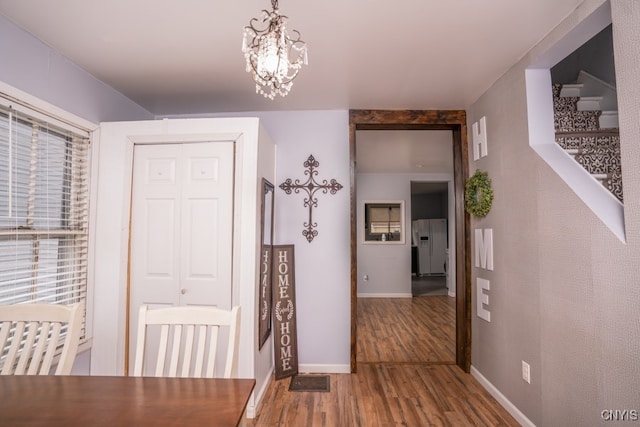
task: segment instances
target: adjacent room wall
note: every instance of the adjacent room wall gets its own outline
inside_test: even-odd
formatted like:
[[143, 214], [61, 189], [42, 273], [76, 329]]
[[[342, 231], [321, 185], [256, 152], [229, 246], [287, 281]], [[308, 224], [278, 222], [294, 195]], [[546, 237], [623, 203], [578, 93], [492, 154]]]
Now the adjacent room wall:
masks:
[[[348, 127], [348, 111], [307, 111], [258, 113], [263, 124], [277, 146], [275, 205], [275, 243], [280, 244], [295, 244], [297, 322], [300, 370], [310, 372], [350, 372], [350, 266], [349, 201], [350, 191]], [[317, 182], [334, 179], [344, 187], [335, 194], [317, 192], [318, 206], [313, 209], [313, 221], [317, 223], [318, 235], [309, 243], [302, 234], [304, 223], [309, 221], [309, 210], [304, 205], [305, 193], [287, 195], [279, 186], [288, 178], [305, 182], [307, 178], [303, 164], [311, 154], [319, 162]]]
[[[356, 178], [357, 186], [358, 234], [358, 295], [365, 297], [411, 297], [411, 181], [434, 181], [445, 182], [454, 180], [451, 174], [391, 174], [359, 173]], [[405, 220], [404, 244], [363, 244], [363, 200], [404, 200], [405, 207], [404, 222]], [[367, 280], [363, 279], [366, 274]]]
[[[384, 174], [362, 173], [356, 175], [357, 213], [357, 223], [358, 287], [357, 292], [359, 297], [366, 296], [393, 297], [411, 297], [411, 236], [408, 228], [410, 224], [410, 181], [406, 177], [393, 174]], [[404, 243], [376, 243], [364, 244], [364, 200], [385, 200], [402, 201], [404, 205]]]
[[[557, 28], [488, 90], [468, 111], [468, 126], [486, 116], [489, 155], [477, 161], [470, 160], [470, 169], [485, 169], [492, 180], [495, 197], [492, 211], [484, 219], [472, 219], [472, 229], [493, 229], [494, 271], [474, 267], [472, 283], [479, 277], [490, 281], [489, 299], [490, 323], [476, 316], [477, 292], [473, 289], [472, 342], [472, 365], [477, 377], [483, 378], [530, 422], [542, 426], [600, 424], [603, 410], [638, 410], [640, 374], [640, 278], [638, 264], [640, 257], [640, 97], [638, 74], [640, 67], [640, 4], [635, 0], [617, 0], [612, 3], [613, 26], [619, 107], [625, 201], [626, 244], [621, 242], [529, 146], [524, 74], [527, 67], [605, 2], [598, 0], [586, 0]], [[531, 369], [531, 384], [521, 379], [521, 361], [529, 362]]]
[[[276, 244], [295, 244], [295, 268], [298, 342], [300, 370], [305, 372], [350, 373], [350, 217], [349, 204], [350, 190], [348, 110], [317, 110], [309, 111], [248, 112], [201, 115], [197, 117], [258, 117], [277, 147], [275, 193], [275, 213], [274, 240]], [[317, 223], [318, 235], [309, 243], [302, 234], [304, 223], [309, 221], [309, 208], [304, 206], [305, 192], [286, 194], [279, 186], [288, 178], [304, 183], [307, 178], [303, 164], [311, 154], [318, 162], [316, 182], [334, 179], [344, 187], [335, 194], [317, 192], [318, 206], [313, 209], [313, 221]]]
[[153, 115], [135, 103], [85, 71], [40, 41], [0, 15], [0, 55], [2, 59], [0, 67], [0, 81], [8, 84], [31, 95], [96, 124], [102, 121], [152, 119]]

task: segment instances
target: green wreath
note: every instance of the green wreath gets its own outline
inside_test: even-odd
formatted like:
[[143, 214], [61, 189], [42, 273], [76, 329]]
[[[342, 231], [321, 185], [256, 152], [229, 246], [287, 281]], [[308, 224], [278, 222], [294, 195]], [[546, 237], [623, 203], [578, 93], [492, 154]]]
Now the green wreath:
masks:
[[465, 206], [468, 213], [476, 217], [483, 217], [487, 215], [491, 209], [493, 198], [493, 191], [491, 185], [491, 181], [488, 176], [487, 172], [476, 170], [473, 176], [469, 177], [465, 186]]

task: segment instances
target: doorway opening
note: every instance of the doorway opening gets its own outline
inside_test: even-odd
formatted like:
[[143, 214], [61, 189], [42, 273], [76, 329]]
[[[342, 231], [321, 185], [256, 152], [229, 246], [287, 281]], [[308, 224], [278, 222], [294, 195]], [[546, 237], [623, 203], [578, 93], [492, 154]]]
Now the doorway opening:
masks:
[[410, 182], [411, 192], [411, 279], [412, 286], [411, 291], [413, 297], [422, 296], [447, 295], [455, 298], [455, 288], [450, 284], [455, 282], [455, 272], [451, 274], [450, 270], [455, 270], [455, 257], [449, 257], [449, 248], [451, 243], [455, 241], [455, 228], [453, 186], [453, 182], [423, 181], [415, 181]]
[[357, 333], [358, 257], [358, 209], [356, 193], [356, 130], [450, 130], [453, 138], [453, 190], [454, 194], [455, 240], [455, 256], [458, 261], [455, 268], [456, 276], [455, 282], [456, 296], [456, 349], [455, 356], [456, 364], [469, 373], [471, 348], [470, 331], [471, 298], [470, 283], [470, 263], [468, 256], [470, 249], [469, 218], [464, 209], [464, 182], [468, 176], [466, 112], [460, 110], [396, 111], [372, 110], [351, 110], [349, 115], [350, 137], [351, 203], [351, 357], [351, 372], [357, 372]]

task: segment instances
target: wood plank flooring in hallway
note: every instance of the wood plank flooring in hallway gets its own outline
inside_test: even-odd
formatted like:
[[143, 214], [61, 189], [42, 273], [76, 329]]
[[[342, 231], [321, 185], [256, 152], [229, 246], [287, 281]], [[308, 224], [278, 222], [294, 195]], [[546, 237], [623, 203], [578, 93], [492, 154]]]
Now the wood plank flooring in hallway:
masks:
[[455, 299], [443, 296], [390, 299], [358, 299], [358, 372], [354, 374], [330, 374], [330, 392], [289, 392], [290, 379], [270, 382], [255, 420], [247, 420], [249, 426], [334, 427], [441, 426], [515, 426], [519, 425], [474, 378], [455, 365]]
[[359, 366], [357, 374], [330, 374], [330, 392], [288, 392], [289, 380], [271, 381], [256, 419], [249, 420], [249, 425], [258, 426], [324, 427], [376, 427], [399, 426], [419, 427], [428, 426], [515, 426], [519, 425], [478, 383], [471, 375], [465, 373], [455, 365], [416, 365], [364, 364]]
[[455, 298], [444, 295], [436, 296], [405, 298], [358, 298], [358, 330], [356, 359], [358, 363], [455, 363]]

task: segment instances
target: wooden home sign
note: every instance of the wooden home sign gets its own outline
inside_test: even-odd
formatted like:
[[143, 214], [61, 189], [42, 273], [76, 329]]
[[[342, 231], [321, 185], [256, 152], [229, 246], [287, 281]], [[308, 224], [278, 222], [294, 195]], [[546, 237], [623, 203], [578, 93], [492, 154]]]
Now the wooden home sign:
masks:
[[273, 256], [274, 277], [273, 286], [273, 318], [275, 373], [275, 378], [278, 380], [298, 374], [297, 334], [296, 319], [295, 287], [294, 256], [294, 245], [273, 245]]
[[259, 309], [258, 308], [259, 318], [259, 323], [258, 327], [259, 335], [259, 349], [261, 349], [271, 333], [271, 322], [272, 312], [271, 308], [272, 294], [272, 246], [263, 246], [263, 248], [260, 266]]

